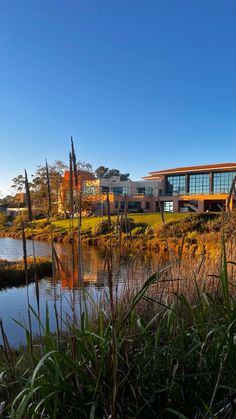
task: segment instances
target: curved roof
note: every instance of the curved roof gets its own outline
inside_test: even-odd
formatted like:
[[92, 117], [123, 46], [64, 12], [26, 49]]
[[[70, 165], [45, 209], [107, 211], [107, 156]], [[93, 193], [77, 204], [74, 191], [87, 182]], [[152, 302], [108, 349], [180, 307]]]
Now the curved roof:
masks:
[[232, 170], [232, 171], [236, 170], [236, 163], [221, 163], [219, 164], [213, 164], [197, 166], [189, 166], [176, 168], [150, 172], [149, 176], [145, 176], [144, 179], [157, 179], [164, 175], [184, 174], [189, 173], [196, 172], [227, 171]]

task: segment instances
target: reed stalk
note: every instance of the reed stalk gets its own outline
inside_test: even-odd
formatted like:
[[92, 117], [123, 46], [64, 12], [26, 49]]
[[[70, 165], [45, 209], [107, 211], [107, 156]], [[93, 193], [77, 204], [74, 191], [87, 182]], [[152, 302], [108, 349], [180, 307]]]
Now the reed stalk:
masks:
[[28, 284], [28, 275], [27, 256], [27, 250], [25, 234], [24, 223], [22, 220], [22, 235], [23, 255], [24, 264], [25, 278], [26, 288], [27, 304], [27, 308], [29, 327], [29, 344], [30, 348], [31, 356], [33, 356], [33, 340], [32, 325], [30, 307], [30, 302]]
[[[25, 169], [25, 180], [26, 200], [28, 208], [28, 215], [30, 224], [31, 232], [31, 237], [33, 254], [34, 268], [34, 269], [35, 291], [37, 304], [38, 316], [40, 319], [40, 299], [39, 288], [39, 284], [36, 266], [36, 257], [34, 241], [33, 234], [33, 217], [32, 206], [31, 197], [28, 179], [27, 172]], [[41, 327], [39, 322], [39, 333], [41, 337]]]

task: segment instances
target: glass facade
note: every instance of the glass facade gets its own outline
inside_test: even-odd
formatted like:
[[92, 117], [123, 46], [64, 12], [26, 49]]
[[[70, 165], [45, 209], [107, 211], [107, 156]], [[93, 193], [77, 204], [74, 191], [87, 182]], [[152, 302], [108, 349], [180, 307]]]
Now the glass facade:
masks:
[[153, 194], [153, 188], [149, 187], [147, 187], [145, 193], [146, 196], [152, 196]]
[[128, 188], [126, 187], [112, 187], [112, 192], [116, 195], [123, 195], [127, 194], [128, 190]]
[[140, 195], [142, 195], [140, 194], [145, 195], [145, 187], [141, 187], [137, 188], [138, 195], [139, 193]]
[[151, 196], [153, 193], [153, 189], [150, 187], [138, 187], [137, 189], [137, 193], [140, 195]]
[[206, 194], [210, 192], [210, 184], [209, 173], [207, 174], [199, 174], [189, 175], [189, 193], [192, 194]]
[[167, 181], [166, 187], [166, 191], [167, 195], [176, 195], [185, 193], [185, 176], [183, 175], [179, 176], [167, 176], [166, 182]]
[[166, 212], [173, 212], [173, 202], [171, 201], [164, 201], [163, 204], [163, 211]]
[[141, 208], [141, 202], [134, 202], [130, 201], [126, 203], [124, 202], [126, 201], [120, 201], [120, 203], [117, 201], [115, 201], [115, 208], [118, 209], [120, 205], [120, 210], [125, 210], [125, 205], [128, 210], [140, 210]]
[[141, 208], [141, 202], [128, 202], [128, 210], [140, 210]]
[[229, 193], [229, 192], [232, 182], [234, 175], [236, 175], [236, 172], [221, 172], [219, 173], [214, 173], [213, 176], [213, 189], [214, 193]]
[[109, 187], [105, 186], [101, 186], [101, 192], [103, 193], [105, 193], [109, 192]]

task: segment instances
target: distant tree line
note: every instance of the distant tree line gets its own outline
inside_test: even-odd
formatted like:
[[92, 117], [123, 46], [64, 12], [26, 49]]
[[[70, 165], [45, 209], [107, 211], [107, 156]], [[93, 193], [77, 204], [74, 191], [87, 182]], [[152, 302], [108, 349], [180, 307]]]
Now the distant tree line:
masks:
[[130, 180], [130, 174], [128, 173], [122, 173], [117, 169], [110, 169], [107, 167], [103, 166], [99, 166], [94, 172], [96, 178], [99, 179], [109, 179], [113, 177], [114, 176], [119, 176], [120, 178], [120, 180], [125, 181]]
[[[33, 207], [45, 213], [47, 212], [48, 202], [47, 182], [46, 165], [47, 164], [38, 166], [34, 174], [29, 177], [29, 185]], [[57, 213], [60, 199], [61, 199], [60, 192], [64, 179], [64, 173], [70, 169], [64, 162], [57, 160], [52, 164], [48, 166], [50, 184], [52, 208], [52, 213]], [[122, 173], [117, 169], [111, 169], [104, 166], [100, 166], [95, 170], [93, 171], [91, 164], [83, 161], [77, 162], [78, 172], [87, 172], [92, 173], [95, 179], [109, 179], [115, 176], [119, 176], [122, 181], [130, 180], [130, 177], [129, 173]], [[25, 179], [24, 175], [20, 174], [12, 179], [12, 188], [14, 191], [16, 196], [20, 193], [25, 192]], [[17, 199], [9, 195], [1, 200], [0, 201], [17, 205]]]

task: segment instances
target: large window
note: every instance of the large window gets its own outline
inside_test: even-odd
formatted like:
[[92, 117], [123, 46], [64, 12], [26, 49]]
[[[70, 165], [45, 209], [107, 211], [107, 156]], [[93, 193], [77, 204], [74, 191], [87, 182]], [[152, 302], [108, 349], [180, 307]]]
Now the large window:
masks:
[[166, 193], [169, 195], [176, 195], [185, 193], [185, 176], [183, 175], [179, 176], [167, 176], [167, 182]]
[[125, 210], [126, 207], [129, 210], [140, 210], [141, 208], [141, 202], [139, 202], [135, 201], [135, 202], [130, 201], [124, 202], [126, 201], [120, 201], [120, 205], [118, 201], [115, 201], [115, 208], [118, 209], [120, 207], [121, 210]]
[[128, 202], [128, 209], [131, 210], [140, 210], [141, 208], [141, 202], [130, 202], [132, 201]]
[[140, 195], [144, 195], [149, 196], [153, 194], [153, 189], [150, 187], [138, 187], [137, 189], [137, 193]]
[[163, 208], [164, 212], [173, 212], [173, 202], [171, 201], [164, 201], [163, 204]]
[[189, 178], [189, 193], [192, 194], [205, 194], [209, 193], [209, 186], [210, 188], [209, 179], [209, 174], [197, 174], [195, 175], [190, 175]]
[[139, 187], [138, 189], [137, 187], [138, 194], [139, 194], [142, 195], [140, 194], [145, 195], [145, 187]]
[[86, 187], [86, 184], [83, 188], [83, 192], [86, 194], [91, 195], [95, 195], [97, 192], [97, 187], [95, 186], [87, 185]]
[[121, 187], [115, 186], [117, 187], [112, 187], [112, 192], [116, 195], [123, 195], [127, 194], [128, 190], [128, 188], [126, 187]]
[[220, 173], [214, 173], [213, 176], [213, 192], [216, 193], [228, 193], [230, 189], [234, 175], [236, 174], [236, 172], [224, 172]]
[[109, 192], [109, 187], [105, 186], [101, 186], [101, 189], [102, 193], [106, 193]]

